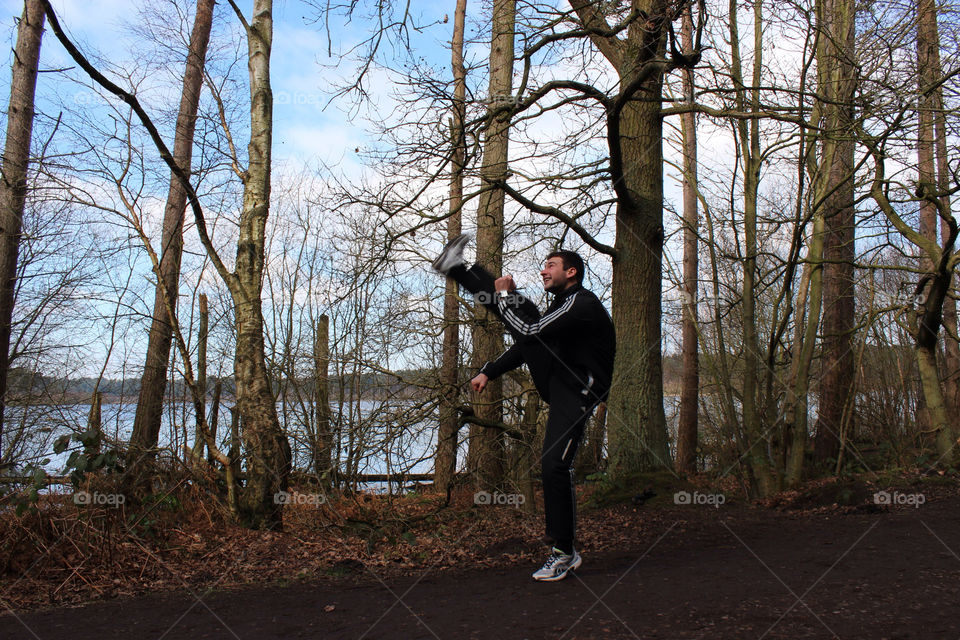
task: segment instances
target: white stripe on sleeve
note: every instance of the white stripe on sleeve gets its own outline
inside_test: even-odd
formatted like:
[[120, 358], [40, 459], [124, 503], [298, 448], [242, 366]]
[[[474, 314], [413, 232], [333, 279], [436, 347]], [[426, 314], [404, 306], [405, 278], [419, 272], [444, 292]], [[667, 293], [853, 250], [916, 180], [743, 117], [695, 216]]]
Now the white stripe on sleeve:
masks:
[[527, 336], [539, 334], [544, 328], [569, 311], [572, 307], [578, 292], [572, 295], [556, 309], [542, 317], [538, 322], [532, 323], [525, 322], [507, 305], [506, 300], [502, 297], [498, 297], [497, 302], [500, 310], [505, 320], [517, 331], [522, 334]]

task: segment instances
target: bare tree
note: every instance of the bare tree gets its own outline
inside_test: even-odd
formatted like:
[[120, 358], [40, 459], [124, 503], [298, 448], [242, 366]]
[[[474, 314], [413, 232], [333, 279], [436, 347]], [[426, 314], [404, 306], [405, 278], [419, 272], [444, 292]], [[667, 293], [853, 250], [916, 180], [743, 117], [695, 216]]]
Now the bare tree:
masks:
[[[187, 199], [187, 190], [177, 175], [171, 173], [163, 221], [160, 256], [160, 264], [145, 363], [130, 443], [131, 453], [128, 468], [133, 475], [142, 473], [153, 449], [157, 445], [161, 421], [172, 335], [172, 321], [167, 315], [167, 300], [172, 301], [175, 310], [178, 297], [183, 239], [183, 223]], [[192, 163], [195, 127], [202, 86], [206, 54], [212, 25], [214, 0], [198, 0], [193, 29], [191, 35], [174, 138], [173, 161], [188, 174]]]
[[665, 2], [634, 0], [627, 11], [607, 3], [574, 0], [570, 3], [579, 21], [577, 34], [585, 34], [615, 72], [620, 83], [613, 96], [583, 83], [554, 82], [545, 84], [518, 105], [521, 111], [552, 91], [573, 90], [601, 103], [606, 111], [606, 138], [608, 145], [610, 186], [616, 197], [616, 239], [613, 249], [577, 232], [593, 247], [613, 257], [613, 318], [617, 331], [617, 357], [607, 416], [610, 450], [609, 468], [616, 477], [636, 471], [670, 466], [663, 400], [661, 341], [661, 287], [664, 232], [663, 217], [662, 85], [664, 73], [678, 66], [688, 66], [700, 58], [698, 50], [689, 56], [681, 55], [674, 40], [670, 39], [672, 58], [666, 58], [668, 34], [678, 16], [677, 8]]
[[[275, 494], [285, 488], [290, 468], [289, 443], [280, 428], [264, 354], [262, 287], [264, 231], [269, 211], [272, 123], [272, 96], [269, 77], [269, 64], [272, 39], [272, 3], [268, 0], [256, 0], [252, 20], [249, 24], [235, 4], [231, 4], [247, 35], [251, 102], [251, 138], [248, 147], [248, 168], [239, 173], [244, 186], [243, 207], [239, 223], [235, 269], [232, 273], [220, 258], [209, 235], [198, 197], [184, 169], [177, 164], [137, 98], [110, 81], [92, 66], [64, 34], [49, 3], [45, 6], [48, 19], [58, 38], [77, 63], [99, 84], [128, 103], [148, 131], [162, 158], [185, 187], [202, 244], [215, 269], [230, 291], [236, 326], [236, 349], [234, 369], [238, 411], [248, 456], [247, 479], [239, 504], [239, 516], [244, 524], [254, 527], [275, 527], [281, 523], [282, 507]], [[193, 403], [202, 403], [204, 399], [194, 390]], [[168, 317], [175, 322], [171, 303], [168, 299]], [[185, 373], [189, 378], [189, 364], [184, 361]]]
[[818, 54], [818, 73], [823, 104], [821, 137], [822, 153], [818, 169], [823, 187], [817, 194], [824, 211], [823, 266], [823, 302], [821, 374], [814, 457], [821, 462], [838, 459], [844, 434], [852, 430], [853, 403], [852, 392], [854, 379], [853, 334], [856, 328], [854, 299], [855, 223], [855, 139], [850, 133], [855, 123], [856, 63], [855, 46], [855, 5], [835, 0], [824, 0], [818, 7], [821, 49]]
[[[682, 384], [675, 459], [677, 472], [694, 473], [697, 467], [697, 459], [699, 396], [699, 343], [697, 323], [699, 288], [699, 216], [698, 205], [696, 113], [692, 111], [681, 114], [683, 161], [683, 273]], [[685, 56], [694, 54], [692, 7], [688, 6], [683, 9], [682, 24], [682, 37]], [[695, 101], [693, 69], [684, 69], [683, 74], [684, 101], [691, 104]]]
[[[939, 31], [937, 21], [937, 3], [919, 0], [916, 4], [918, 88], [919, 93], [917, 110], [918, 124], [917, 156], [919, 189], [938, 194], [944, 214], [951, 215], [949, 193], [951, 179], [947, 146], [946, 115], [944, 111]], [[956, 338], [957, 330], [956, 299], [951, 294], [944, 301], [943, 323], [947, 332], [943, 341], [944, 386], [948, 408], [960, 407], [960, 347]], [[926, 237], [936, 242], [938, 222], [942, 241], [948, 241], [951, 233], [948, 221], [942, 218], [936, 205], [929, 200], [920, 204], [920, 231]], [[960, 424], [954, 424], [955, 433]]]
[[261, 300], [264, 259], [265, 229], [270, 203], [273, 99], [270, 82], [270, 54], [272, 43], [272, 0], [254, 0], [252, 20], [248, 23], [234, 2], [230, 2], [245, 29], [248, 42], [251, 110], [247, 168], [242, 175], [244, 187], [243, 208], [240, 218], [235, 271], [226, 278], [234, 302], [237, 341], [234, 374], [237, 393], [237, 407], [241, 416], [243, 436], [248, 454], [247, 469], [248, 476], [241, 502], [241, 513], [246, 524], [259, 527], [274, 527], [281, 523], [281, 505], [275, 500], [275, 493], [286, 489], [291, 459], [289, 443], [280, 428], [264, 351], [264, 329]]
[[[507, 177], [510, 127], [510, 110], [497, 108], [512, 100], [516, 0], [494, 0], [493, 11], [488, 98], [490, 102], [480, 174], [482, 182], [490, 186], [481, 192], [477, 214], [477, 251], [476, 262], [495, 274], [501, 274], [503, 267], [504, 213], [504, 191], [494, 185]], [[472, 425], [467, 465], [480, 486], [492, 487], [502, 480], [504, 473], [504, 436], [501, 430]], [[485, 362], [496, 359], [504, 350], [503, 330], [500, 321], [490, 313], [478, 306], [478, 319], [473, 331], [473, 356], [475, 368], [480, 368]], [[488, 384], [482, 401], [475, 401], [475, 411], [481, 419], [499, 422], [503, 417], [502, 381], [498, 379]]]
[[40, 0], [26, 0], [19, 24], [13, 67], [6, 136], [1, 170], [0, 193], [0, 460], [3, 454], [4, 406], [7, 383], [11, 330], [16, 282], [18, 255], [27, 188], [27, 175], [34, 116], [34, 101], [44, 20], [43, 5]]
[[[459, 425], [457, 410], [459, 391], [460, 336], [459, 331], [459, 306], [456, 283], [448, 278], [445, 283], [444, 310], [443, 315], [444, 331], [440, 381], [445, 387], [442, 394], [435, 465], [434, 487], [442, 491], [447, 490], [452, 482], [456, 468]], [[462, 232], [463, 176], [466, 160], [466, 139], [464, 130], [466, 115], [466, 71], [463, 60], [464, 31], [467, 5], [466, 0], [457, 0], [454, 15], [454, 28], [451, 46], [451, 62], [454, 80], [454, 91], [450, 124], [450, 140], [453, 151], [451, 165], [449, 209], [451, 213], [447, 223], [447, 237], [450, 241]]]

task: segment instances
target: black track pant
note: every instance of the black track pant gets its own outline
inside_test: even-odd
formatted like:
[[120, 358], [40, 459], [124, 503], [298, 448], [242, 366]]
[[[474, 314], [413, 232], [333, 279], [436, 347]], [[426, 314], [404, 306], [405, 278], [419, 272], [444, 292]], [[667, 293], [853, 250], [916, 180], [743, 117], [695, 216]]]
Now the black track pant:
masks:
[[[542, 477], [545, 507], [546, 535], [559, 543], [572, 545], [575, 537], [576, 508], [575, 503], [573, 461], [584, 432], [585, 425], [596, 405], [595, 397], [581, 380], [561, 362], [557, 362], [550, 350], [537, 336], [529, 337], [517, 335], [509, 326], [505, 325], [521, 346], [524, 359], [530, 369], [541, 395], [550, 405], [541, 457]], [[448, 275], [468, 291], [474, 294], [476, 300], [497, 316], [502, 317], [494, 298], [494, 276], [478, 265], [470, 267], [454, 267]], [[536, 317], [540, 316], [535, 304], [518, 295], [510, 299], [513, 304], [522, 305], [527, 314]]]
[[576, 504], [575, 499], [573, 462], [584, 433], [585, 426], [597, 403], [586, 386], [574, 380], [572, 376], [556, 376], [551, 377], [551, 400], [541, 456], [542, 477], [545, 509], [546, 535], [565, 546], [572, 545], [575, 538]]

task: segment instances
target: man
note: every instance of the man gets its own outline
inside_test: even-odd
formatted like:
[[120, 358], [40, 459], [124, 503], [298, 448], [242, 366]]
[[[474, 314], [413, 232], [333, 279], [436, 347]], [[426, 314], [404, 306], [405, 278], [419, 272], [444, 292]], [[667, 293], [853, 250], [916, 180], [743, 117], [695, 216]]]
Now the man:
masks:
[[464, 234], [450, 242], [433, 264], [434, 268], [449, 277], [475, 295], [475, 299], [501, 318], [515, 343], [495, 360], [484, 365], [470, 384], [475, 391], [482, 393], [488, 382], [526, 363], [539, 393], [550, 406], [541, 459], [545, 512], [546, 535], [553, 541], [552, 553], [542, 568], [533, 574], [534, 580], [559, 581], [583, 561], [574, 546], [576, 517], [573, 462], [588, 419], [597, 405], [607, 398], [611, 382], [615, 349], [615, 335], [611, 317], [597, 297], [582, 286], [585, 263], [577, 253], [562, 250], [550, 253], [540, 274], [546, 291], [555, 297], [542, 317], [533, 303], [519, 294], [511, 275], [495, 278], [477, 264], [467, 268], [462, 252], [471, 236]]

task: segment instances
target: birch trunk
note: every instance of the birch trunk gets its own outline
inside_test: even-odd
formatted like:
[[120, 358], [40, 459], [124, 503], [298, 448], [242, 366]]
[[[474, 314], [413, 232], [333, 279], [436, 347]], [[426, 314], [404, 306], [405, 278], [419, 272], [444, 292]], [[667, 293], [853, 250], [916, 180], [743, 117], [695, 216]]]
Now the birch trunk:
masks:
[[3, 460], [3, 431], [11, 330], [16, 284], [19, 247], [27, 188], [27, 173], [34, 116], [34, 103], [40, 51], [44, 22], [44, 5], [38, 0], [27, 0], [18, 27], [12, 74], [7, 121], [7, 130], [2, 162], [0, 186], [0, 460]]

